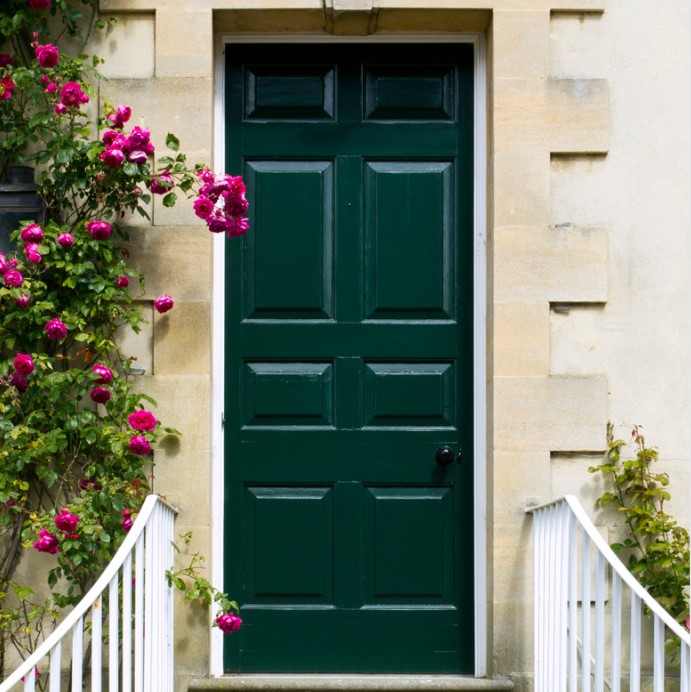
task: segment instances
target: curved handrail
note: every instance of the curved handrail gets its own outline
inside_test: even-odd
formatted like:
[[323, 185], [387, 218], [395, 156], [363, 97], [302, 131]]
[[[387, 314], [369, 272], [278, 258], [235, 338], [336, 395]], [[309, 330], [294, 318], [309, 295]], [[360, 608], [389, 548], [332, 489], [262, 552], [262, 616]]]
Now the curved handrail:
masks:
[[578, 499], [572, 495], [566, 495], [559, 499], [528, 508], [526, 513], [532, 513], [566, 502], [578, 520], [581, 525], [600, 552], [620, 578], [670, 630], [687, 645], [691, 646], [691, 634], [677, 622], [672, 617], [636, 579], [607, 543], [595, 526]]
[[157, 495], [149, 495], [146, 499], [125, 539], [104, 571], [91, 588], [48, 638], [0, 685], [0, 692], [7, 692], [38, 665], [38, 664], [92, 607], [98, 598], [108, 586], [134, 548], [137, 541], [142, 534], [154, 510], [159, 503], [166, 507], [175, 514], [179, 513], [174, 507]]

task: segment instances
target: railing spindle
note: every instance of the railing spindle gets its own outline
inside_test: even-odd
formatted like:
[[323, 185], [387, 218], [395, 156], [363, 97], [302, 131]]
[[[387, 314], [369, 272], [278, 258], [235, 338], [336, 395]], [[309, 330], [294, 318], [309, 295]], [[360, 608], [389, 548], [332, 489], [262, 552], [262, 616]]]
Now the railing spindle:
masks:
[[[574, 497], [566, 496], [560, 500], [526, 510], [534, 517], [535, 678], [535, 692], [589, 692], [594, 686], [594, 692], [612, 691], [641, 692], [642, 661], [652, 660], [652, 691], [657, 692], [678, 688], [683, 692], [691, 692], [691, 639], [688, 631], [673, 619], [638, 582], [615, 554]], [[679, 639], [681, 647], [680, 679], [666, 671], [665, 637], [669, 633]], [[642, 609], [652, 615], [654, 638], [652, 644], [642, 639]], [[626, 624], [622, 607], [624, 588], [630, 597], [630, 621]], [[629, 658], [629, 686], [622, 682], [622, 659]], [[607, 609], [608, 572], [611, 576], [611, 608]], [[591, 613], [591, 581], [594, 577], [594, 617]], [[605, 636], [608, 626], [611, 631], [611, 645]], [[581, 612], [578, 617], [579, 597]]]
[[613, 573], [612, 581], [611, 632], [612, 630], [611, 641], [611, 692], [620, 692], [621, 684], [621, 661], [622, 613], [621, 609], [622, 599], [622, 585], [620, 577]]
[[[174, 564], [173, 546], [175, 510], [153, 494], [145, 500], [132, 527], [110, 563], [83, 599], [66, 615], [53, 633], [14, 671], [0, 685], [0, 692], [10, 692], [21, 683], [24, 692], [32, 692], [36, 689], [35, 671], [43, 670], [49, 692], [60, 692], [62, 677], [61, 642], [71, 635], [71, 679], [69, 689], [73, 692], [82, 692], [85, 660], [85, 623], [90, 610], [90, 685], [92, 692], [101, 692], [103, 688], [103, 668], [107, 659], [109, 668], [108, 677], [109, 692], [132, 692], [133, 681], [136, 692], [173, 692], [173, 646], [172, 591], [168, 584], [164, 572]], [[108, 603], [107, 623], [108, 645], [104, 641], [104, 625], [103, 610]], [[144, 659], [145, 631], [152, 656], [147, 663]], [[144, 664], [148, 667], [147, 682], [144, 686]], [[120, 588], [122, 592], [121, 606], [119, 594]], [[149, 604], [144, 612], [145, 601]], [[41, 689], [45, 681], [41, 678]]]

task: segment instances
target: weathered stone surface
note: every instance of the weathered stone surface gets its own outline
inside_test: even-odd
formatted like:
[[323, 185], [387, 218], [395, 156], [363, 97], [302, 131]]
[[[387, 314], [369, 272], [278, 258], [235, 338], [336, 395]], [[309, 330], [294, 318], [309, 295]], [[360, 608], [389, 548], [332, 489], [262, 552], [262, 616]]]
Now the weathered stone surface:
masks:
[[131, 257], [131, 266], [144, 274], [145, 281], [144, 292], [141, 296], [135, 282], [131, 282], [130, 291], [133, 296], [144, 299], [152, 300], [163, 294], [170, 294], [176, 301], [185, 300], [209, 300], [211, 296], [211, 285], [209, 279], [211, 275], [213, 238], [201, 221], [198, 226], [161, 226], [130, 229], [130, 240], [127, 247]]
[[210, 372], [210, 307], [208, 301], [184, 301], [178, 300], [171, 311], [162, 315], [155, 314], [154, 329], [154, 374], [172, 376], [182, 371], [187, 374], [204, 376]]
[[495, 229], [495, 300], [503, 301], [600, 302], [607, 300], [608, 275], [608, 246], [607, 233], [602, 229], [580, 228], [550, 228], [505, 227]]
[[550, 335], [549, 324], [549, 306], [547, 302], [526, 303], [508, 302], [494, 304], [494, 371], [497, 376], [509, 375], [524, 376], [545, 376], [549, 374]]
[[606, 378], [602, 376], [585, 377], [496, 377], [494, 384], [494, 443], [497, 450], [603, 450], [607, 418], [607, 395]]
[[213, 71], [212, 14], [209, 9], [198, 11], [190, 6], [186, 9], [159, 8], [156, 12], [155, 71], [157, 77], [212, 77]]

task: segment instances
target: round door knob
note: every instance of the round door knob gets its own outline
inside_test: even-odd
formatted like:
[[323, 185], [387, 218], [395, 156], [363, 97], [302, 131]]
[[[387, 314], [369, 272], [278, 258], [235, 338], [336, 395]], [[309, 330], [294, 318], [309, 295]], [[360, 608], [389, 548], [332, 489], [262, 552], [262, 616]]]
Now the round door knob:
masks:
[[455, 452], [451, 447], [447, 446], [440, 446], [436, 451], [435, 455], [435, 459], [437, 463], [444, 466], [450, 464], [454, 460], [455, 456]]

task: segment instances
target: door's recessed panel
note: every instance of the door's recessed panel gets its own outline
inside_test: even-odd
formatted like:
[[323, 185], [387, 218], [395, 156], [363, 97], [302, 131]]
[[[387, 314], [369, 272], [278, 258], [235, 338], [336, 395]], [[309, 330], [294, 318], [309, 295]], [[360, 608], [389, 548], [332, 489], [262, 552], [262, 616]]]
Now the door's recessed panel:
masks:
[[325, 605], [333, 602], [333, 559], [332, 548], [333, 512], [332, 489], [328, 487], [247, 487], [244, 496], [244, 524], [246, 528], [244, 546], [246, 571], [245, 578], [245, 604], [269, 603], [286, 605], [304, 603]]
[[245, 364], [243, 375], [243, 385], [245, 426], [331, 426], [333, 422], [333, 368], [331, 363], [277, 362], [251, 362]]
[[454, 207], [452, 189], [452, 164], [445, 162], [368, 162], [365, 169], [364, 286], [366, 319], [452, 319], [454, 314], [454, 296], [455, 264], [453, 256], [453, 225]]
[[425, 604], [438, 606], [453, 603], [454, 566], [453, 543], [453, 490], [448, 487], [416, 487], [374, 488], [367, 488], [366, 504], [364, 577], [365, 585], [365, 602], [369, 605], [385, 605], [395, 603]]
[[402, 66], [398, 67], [369, 65], [365, 67], [365, 117], [369, 120], [455, 120], [454, 106], [455, 72], [453, 66]]
[[245, 278], [244, 299], [246, 317], [252, 319], [327, 319], [332, 315], [333, 295], [333, 249], [334, 227], [333, 196], [333, 163], [324, 161], [279, 161], [265, 162], [253, 161], [246, 165], [247, 186], [253, 211], [252, 230], [246, 237], [246, 259], [249, 270]]
[[455, 424], [454, 367], [452, 363], [365, 363], [363, 375], [365, 425], [369, 427], [390, 426], [430, 428], [434, 427], [453, 428]]
[[334, 114], [334, 90], [335, 82], [333, 65], [247, 65], [245, 75], [245, 118], [255, 120], [271, 120], [332, 119]]

